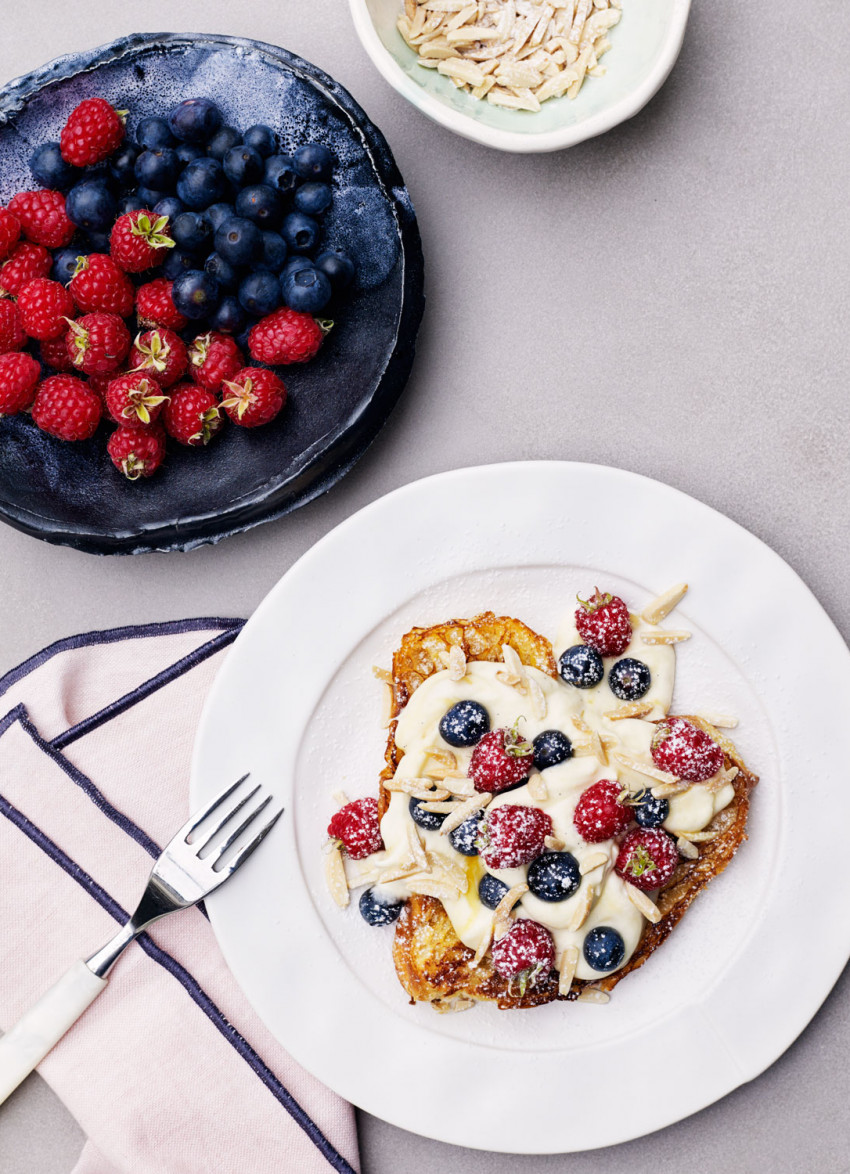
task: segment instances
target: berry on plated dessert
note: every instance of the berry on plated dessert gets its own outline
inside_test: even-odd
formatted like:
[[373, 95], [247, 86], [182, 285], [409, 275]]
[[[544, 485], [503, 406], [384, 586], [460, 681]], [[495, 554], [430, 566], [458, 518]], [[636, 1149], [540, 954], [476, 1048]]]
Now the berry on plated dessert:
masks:
[[658, 768], [687, 781], [702, 782], [714, 776], [724, 764], [724, 754], [721, 746], [705, 732], [683, 718], [667, 718], [657, 724], [652, 741], [651, 752], [653, 761]]
[[121, 471], [128, 480], [133, 481], [152, 476], [163, 463], [165, 456], [165, 439], [163, 431], [158, 427], [144, 429], [130, 428], [121, 426], [114, 431], [107, 442], [107, 451], [115, 467]]
[[495, 910], [509, 889], [507, 884], [489, 873], [484, 873], [478, 884], [478, 894], [482, 904], [488, 909]]
[[646, 892], [664, 887], [672, 877], [679, 863], [679, 856], [675, 841], [663, 830], [648, 828], [636, 828], [627, 834], [621, 843], [615, 866], [617, 874], [639, 889]]
[[205, 319], [217, 306], [220, 300], [220, 283], [206, 271], [191, 269], [180, 274], [174, 279], [171, 292], [173, 303], [178, 312], [190, 320]]
[[187, 348], [178, 335], [171, 330], [163, 328], [143, 332], [137, 335], [129, 355], [128, 365], [132, 371], [145, 372], [153, 376], [162, 388], [169, 388], [185, 374], [188, 366]]
[[273, 372], [264, 368], [246, 367], [237, 372], [232, 379], [224, 381], [222, 385], [222, 406], [232, 421], [244, 427], [252, 428], [266, 424], [276, 417], [285, 404], [287, 393], [284, 383]]
[[32, 418], [39, 428], [62, 440], [73, 441], [88, 439], [96, 431], [102, 415], [102, 404], [98, 395], [90, 389], [82, 379], [71, 375], [59, 374], [45, 379], [38, 387], [32, 407]]
[[16, 297], [28, 282], [38, 277], [48, 277], [52, 266], [51, 254], [42, 246], [23, 241], [14, 248], [8, 258], [0, 266], [0, 295], [5, 294]]
[[66, 336], [66, 346], [75, 368], [87, 374], [96, 374], [116, 371], [129, 352], [131, 341], [129, 331], [121, 318], [113, 314], [97, 312], [85, 315], [69, 324]]
[[510, 930], [493, 944], [492, 951], [493, 966], [499, 975], [510, 980], [519, 980], [519, 989], [521, 994], [547, 978], [555, 963], [555, 947], [551, 933], [545, 927], [529, 919], [523, 918], [514, 922]]
[[601, 655], [594, 649], [585, 645], [575, 645], [565, 650], [561, 655], [559, 662], [559, 671], [562, 678], [566, 683], [581, 689], [593, 688], [600, 683], [604, 676], [604, 667]]
[[449, 841], [452, 847], [463, 856], [472, 857], [479, 855], [479, 842], [481, 834], [481, 823], [483, 819], [483, 812], [479, 811], [470, 816], [449, 833]]
[[84, 100], [72, 111], [62, 130], [60, 138], [61, 155], [66, 162], [76, 167], [86, 167], [104, 161], [118, 148], [125, 136], [125, 124], [121, 112], [117, 111], [102, 97], [93, 97]]
[[325, 333], [320, 324], [310, 315], [284, 307], [272, 313], [254, 326], [249, 336], [249, 349], [252, 359], [274, 365], [284, 365], [307, 362], [315, 356], [321, 346]]
[[491, 731], [483, 736], [473, 750], [468, 772], [476, 791], [495, 793], [509, 789], [525, 781], [533, 764], [533, 749], [531, 743], [523, 739], [518, 732], [518, 723], [509, 729], [502, 728]]
[[37, 385], [41, 375], [40, 363], [28, 354], [18, 351], [0, 354], [0, 416], [12, 415], [25, 410], [31, 406], [35, 397]]
[[534, 766], [541, 771], [557, 765], [571, 758], [573, 753], [571, 740], [561, 730], [544, 730], [533, 738], [532, 745]]
[[21, 226], [17, 217], [6, 208], [0, 206], [0, 260], [7, 258], [20, 239]]
[[569, 851], [553, 851], [544, 853], [533, 860], [528, 869], [527, 882], [530, 892], [539, 899], [551, 903], [555, 903], [568, 899], [578, 890], [581, 880], [578, 861]]
[[646, 828], [660, 827], [668, 817], [670, 806], [667, 799], [654, 797], [650, 792], [646, 792], [637, 802], [633, 801], [631, 805], [634, 813], [634, 817], [639, 826]]
[[434, 831], [439, 830], [446, 817], [446, 813], [434, 812], [422, 809], [423, 800], [418, 799], [411, 797], [409, 804], [409, 809], [411, 817], [418, 826], [426, 830]]
[[87, 232], [99, 232], [108, 233], [118, 213], [118, 204], [112, 191], [103, 178], [86, 178], [75, 184], [68, 193], [66, 199], [66, 214], [73, 224]]
[[173, 331], [183, 330], [188, 324], [188, 318], [177, 309], [172, 296], [173, 283], [164, 278], [158, 278], [140, 286], [136, 292], [136, 315], [140, 325], [167, 328]]
[[372, 927], [386, 926], [397, 920], [403, 906], [403, 902], [394, 902], [382, 899], [375, 893], [374, 889], [366, 889], [359, 899], [359, 912], [363, 919]]
[[172, 388], [163, 412], [163, 422], [168, 435], [185, 445], [192, 447], [205, 447], [218, 432], [224, 423], [217, 398], [210, 392], [196, 384], [184, 383]]
[[210, 391], [220, 394], [224, 381], [233, 379], [244, 367], [244, 358], [238, 346], [230, 336], [213, 332], [209, 332], [195, 338], [188, 352], [191, 377], [200, 385]]
[[444, 714], [439, 724], [439, 733], [449, 745], [458, 748], [475, 746], [490, 729], [490, 719], [486, 709], [480, 703], [470, 700], [463, 700], [455, 704]]
[[42, 341], [46, 341], [66, 333], [68, 320], [74, 313], [74, 301], [71, 294], [62, 284], [45, 277], [34, 279], [25, 285], [18, 296], [18, 305], [24, 330], [29, 337]]
[[627, 657], [618, 661], [611, 667], [608, 677], [609, 687], [616, 697], [627, 702], [637, 701], [647, 693], [651, 685], [651, 675], [650, 670], [646, 664], [634, 658]]
[[16, 303], [10, 299], [0, 298], [0, 354], [20, 350], [24, 346], [27, 337], [22, 324], [21, 315]]
[[327, 831], [328, 836], [339, 841], [351, 858], [356, 860], [363, 859], [384, 847], [378, 817], [378, 804], [376, 798], [366, 797], [349, 802], [333, 815], [329, 823]]
[[522, 805], [505, 804], [487, 812], [481, 827], [482, 857], [488, 868], [495, 869], [514, 868], [529, 863], [544, 851], [546, 837], [552, 835], [553, 828], [551, 816], [539, 808]]
[[140, 428], [149, 426], [157, 419], [167, 398], [162, 392], [160, 385], [148, 374], [137, 372], [117, 376], [108, 384], [106, 395], [106, 407], [113, 420], [125, 428]]
[[575, 613], [576, 628], [584, 643], [594, 649], [603, 657], [619, 656], [626, 650], [632, 638], [633, 631], [627, 606], [620, 597], [601, 592], [597, 588], [587, 601], [578, 596], [579, 606]]
[[87, 256], [77, 257], [69, 287], [70, 292], [77, 307], [81, 313], [106, 312], [125, 318], [132, 314], [135, 298], [135, 292], [132, 282], [109, 255], [93, 253]]
[[122, 214], [115, 223], [110, 236], [110, 254], [118, 266], [127, 273], [142, 272], [162, 262], [168, 250], [174, 248], [174, 239], [168, 234], [169, 219], [164, 216], [157, 216], [146, 208]]
[[23, 236], [32, 243], [49, 248], [60, 248], [69, 244], [75, 232], [75, 226], [67, 216], [65, 208], [65, 198], [60, 192], [43, 189], [18, 193], [9, 201], [8, 210], [18, 219]]
[[625, 957], [625, 945], [622, 935], [614, 928], [607, 926], [596, 926], [587, 933], [583, 946], [583, 955], [586, 962], [594, 971], [609, 972], [619, 967]]
[[633, 817], [632, 809], [620, 801], [622, 790], [620, 783], [610, 780], [599, 780], [583, 792], [575, 808], [573, 819], [574, 825], [580, 836], [588, 843], [598, 843], [612, 838], [625, 829]]

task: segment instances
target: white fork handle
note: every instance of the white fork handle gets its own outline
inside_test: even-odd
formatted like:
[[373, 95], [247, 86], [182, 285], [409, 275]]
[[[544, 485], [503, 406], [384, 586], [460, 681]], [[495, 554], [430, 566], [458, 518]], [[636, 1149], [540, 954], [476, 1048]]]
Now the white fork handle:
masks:
[[82, 960], [76, 962], [21, 1018], [0, 1040], [0, 1105], [19, 1085], [36, 1067], [105, 988], [108, 980], [97, 977]]

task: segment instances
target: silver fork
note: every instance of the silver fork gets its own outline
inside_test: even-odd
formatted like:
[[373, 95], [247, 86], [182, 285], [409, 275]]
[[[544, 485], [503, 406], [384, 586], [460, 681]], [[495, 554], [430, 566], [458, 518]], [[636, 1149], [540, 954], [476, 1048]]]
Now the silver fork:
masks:
[[[240, 867], [270, 831], [283, 811], [279, 810], [260, 824], [256, 823], [274, 800], [269, 794], [249, 810], [248, 806], [261, 792], [260, 785], [246, 791], [247, 774], [219, 794], [205, 808], [193, 814], [164, 849], [154, 865], [145, 890], [133, 915], [110, 941], [86, 960], [77, 961], [0, 1040], [0, 1105], [48, 1053], [106, 987], [106, 975], [123, 952], [149, 925], [172, 912], [193, 906], [214, 891]], [[257, 825], [258, 831], [228, 859], [227, 854], [245, 832]], [[213, 814], [216, 825], [189, 842], [191, 835]], [[244, 816], [235, 824], [239, 812]]]

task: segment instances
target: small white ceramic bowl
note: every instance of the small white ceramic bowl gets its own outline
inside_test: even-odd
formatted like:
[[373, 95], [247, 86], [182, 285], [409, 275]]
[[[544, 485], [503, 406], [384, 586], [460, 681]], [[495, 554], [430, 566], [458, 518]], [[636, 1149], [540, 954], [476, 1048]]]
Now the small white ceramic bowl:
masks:
[[417, 55], [406, 45], [395, 25], [402, 8], [401, 0], [349, 0], [356, 31], [370, 58], [386, 80], [424, 114], [462, 136], [501, 150], [524, 153], [555, 151], [603, 133], [637, 113], [663, 85], [679, 54], [692, 0], [623, 0], [623, 18], [610, 34], [612, 48], [603, 60], [608, 73], [602, 78], [587, 78], [575, 100], [564, 97], [547, 101], [539, 112], [515, 111], [480, 101], [455, 88], [447, 77], [417, 65]]

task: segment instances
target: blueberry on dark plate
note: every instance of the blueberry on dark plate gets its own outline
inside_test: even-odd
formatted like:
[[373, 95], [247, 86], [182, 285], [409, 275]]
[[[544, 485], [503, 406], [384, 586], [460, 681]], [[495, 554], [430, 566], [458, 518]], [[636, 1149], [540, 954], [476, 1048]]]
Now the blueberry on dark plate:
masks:
[[224, 171], [228, 178], [235, 186], [240, 188], [252, 184], [256, 184], [262, 179], [264, 172], [264, 160], [255, 149], [243, 143], [232, 147], [225, 155], [222, 161]]
[[495, 909], [504, 896], [508, 892], [509, 886], [505, 883], [491, 874], [486, 873], [479, 879], [478, 890], [479, 899], [488, 909]]
[[315, 267], [310, 259], [304, 256], [296, 255], [286, 261], [281, 271], [280, 276], [281, 283], [287, 280], [295, 274]]
[[213, 158], [203, 157], [191, 162], [185, 167], [177, 182], [177, 195], [190, 210], [202, 210], [224, 200], [228, 192], [229, 185], [220, 163]]
[[85, 234], [87, 245], [85, 252], [94, 252], [102, 254], [108, 254], [110, 250], [110, 234], [107, 232], [99, 232], [92, 230], [88, 230]]
[[265, 184], [272, 187], [284, 195], [289, 195], [294, 192], [301, 180], [295, 169], [292, 158], [287, 155], [273, 155], [265, 161], [264, 180]]
[[562, 652], [559, 662], [559, 671], [562, 678], [565, 682], [579, 688], [590, 688], [600, 683], [604, 675], [604, 667], [602, 657], [594, 649], [584, 645], [576, 645]]
[[65, 207], [67, 215], [72, 222], [85, 230], [104, 231], [111, 228], [118, 214], [118, 205], [114, 196], [106, 184], [101, 179], [87, 179], [73, 186], [67, 194]]
[[139, 145], [144, 149], [149, 149], [173, 147], [176, 141], [172, 134], [166, 119], [158, 116], [151, 116], [141, 120], [138, 125], [135, 137]]
[[449, 833], [449, 840], [453, 848], [464, 856], [473, 857], [479, 854], [478, 840], [480, 833], [480, 826], [483, 816], [483, 812], [476, 812]]
[[251, 220], [264, 230], [274, 229], [279, 225], [282, 213], [282, 203], [280, 193], [266, 184], [255, 184], [243, 188], [237, 195], [234, 206], [237, 214]]
[[323, 215], [328, 209], [332, 202], [332, 191], [329, 185], [316, 182], [306, 182], [295, 191], [294, 205], [297, 210], [309, 216], [317, 217]]
[[616, 929], [606, 926], [597, 926], [589, 931], [584, 939], [583, 952], [585, 960], [590, 967], [595, 970], [605, 972], [613, 970], [621, 964], [625, 955], [625, 944], [621, 935]]
[[217, 229], [224, 220], [236, 214], [233, 204], [225, 202], [217, 202], [206, 209], [205, 214], [210, 221], [213, 232]]
[[302, 178], [308, 180], [327, 181], [331, 175], [333, 164], [333, 157], [330, 151], [325, 146], [318, 144], [305, 144], [297, 149], [292, 156], [293, 164], [298, 175]]
[[416, 824], [426, 830], [438, 830], [446, 818], [446, 814], [421, 810], [421, 805], [423, 801], [415, 798], [411, 798], [409, 804], [409, 811], [412, 818]]
[[243, 141], [259, 153], [264, 159], [274, 155], [278, 148], [278, 137], [274, 130], [265, 124], [255, 124], [246, 130]]
[[221, 110], [207, 98], [199, 97], [184, 100], [169, 113], [168, 126], [172, 134], [179, 140], [194, 143], [205, 143], [209, 141], [222, 124]]
[[65, 191], [75, 183], [81, 176], [80, 170], [65, 161], [61, 155], [59, 142], [46, 142], [37, 147], [30, 157], [30, 169], [34, 178], [41, 187], [54, 190]]
[[170, 193], [163, 190], [149, 188], [141, 185], [136, 190], [135, 195], [138, 200], [142, 201], [142, 206], [148, 210], [152, 210], [156, 204], [167, 197]]
[[307, 254], [313, 251], [318, 241], [320, 230], [320, 226], [317, 221], [301, 212], [296, 211], [288, 214], [284, 219], [281, 228], [281, 234], [292, 252], [302, 254]]
[[175, 307], [186, 317], [192, 320], [205, 318], [217, 308], [221, 296], [219, 283], [213, 276], [204, 271], [195, 269], [182, 273], [174, 279], [171, 294]]
[[491, 725], [487, 710], [480, 704], [472, 700], [462, 700], [453, 705], [445, 714], [439, 724], [440, 734], [449, 745], [456, 747], [470, 747], [476, 745], [485, 734], [489, 732]]
[[608, 680], [609, 686], [616, 697], [621, 700], [629, 702], [639, 700], [647, 693], [651, 685], [651, 674], [647, 665], [639, 660], [627, 657], [616, 662], [609, 671]]
[[146, 149], [135, 160], [134, 171], [140, 186], [167, 192], [173, 189], [180, 171], [180, 165], [175, 151], [169, 148], [162, 147]]
[[172, 281], [182, 274], [198, 268], [199, 260], [197, 253], [190, 253], [181, 249], [176, 248], [168, 250], [168, 254], [160, 267], [162, 276]]
[[115, 215], [117, 217], [126, 214], [127, 212], [145, 209], [150, 210], [148, 206], [140, 197], [137, 193], [130, 193], [120, 198], [117, 204]]
[[269, 231], [262, 233], [262, 249], [260, 259], [255, 262], [256, 268], [279, 274], [283, 268], [288, 258], [288, 248], [286, 243], [280, 235]]
[[184, 143], [180, 143], [174, 149], [182, 169], [191, 162], [204, 156], [206, 152], [202, 146], [196, 144]]
[[210, 317], [210, 324], [213, 330], [232, 335], [240, 334], [248, 322], [247, 314], [235, 296], [230, 295], [223, 298], [218, 308]]
[[174, 219], [184, 211], [183, 203], [175, 196], [166, 196], [155, 204], [153, 211], [159, 216], [167, 216], [172, 222], [172, 228]]
[[138, 145], [125, 139], [119, 147], [110, 158], [108, 166], [110, 175], [114, 183], [123, 189], [130, 189], [136, 186], [135, 167], [135, 162], [141, 150]]
[[578, 860], [569, 852], [547, 852], [536, 858], [528, 867], [527, 882], [530, 892], [543, 901], [554, 903], [569, 899], [577, 890], [581, 882]]
[[211, 245], [213, 233], [212, 225], [208, 213], [188, 211], [181, 211], [173, 217], [170, 227], [171, 234], [177, 247], [188, 252], [202, 252]]
[[555, 766], [571, 757], [573, 752], [571, 740], [562, 731], [553, 729], [544, 731], [537, 735], [532, 741], [534, 766], [540, 771]]
[[262, 271], [247, 275], [239, 286], [238, 293], [239, 301], [248, 313], [256, 317], [263, 317], [278, 309], [281, 303], [280, 285], [277, 276], [268, 272]]
[[208, 254], [204, 264], [204, 270], [217, 280], [222, 290], [235, 291], [238, 287], [243, 276], [236, 267], [216, 252]]
[[237, 216], [233, 216], [223, 221], [215, 232], [214, 243], [215, 251], [225, 260], [237, 267], [247, 267], [262, 253], [262, 235], [260, 229], [251, 221]]
[[50, 275], [52, 279], [66, 286], [75, 274], [78, 257], [88, 254], [88, 249], [79, 246], [74, 247], [67, 247], [54, 252]]
[[297, 270], [281, 280], [281, 290], [284, 302], [292, 309], [298, 312], [317, 314], [325, 308], [332, 294], [331, 284], [326, 276], [311, 265]]
[[350, 285], [354, 278], [356, 272], [354, 262], [346, 251], [339, 247], [332, 246], [321, 251], [315, 261], [315, 267], [325, 274], [329, 279], [334, 291], [345, 289]]
[[359, 899], [359, 911], [364, 920], [371, 926], [376, 927], [390, 925], [398, 918], [404, 903], [400, 902], [391, 902], [377, 896], [374, 889], [366, 889]]
[[210, 156], [222, 162], [229, 151], [243, 141], [240, 133], [236, 128], [229, 126], [222, 126], [216, 131], [207, 144], [206, 153]]
[[636, 822], [643, 828], [655, 828], [661, 826], [669, 814], [669, 801], [664, 798], [658, 798], [648, 792], [639, 804], [634, 804], [634, 814]]

